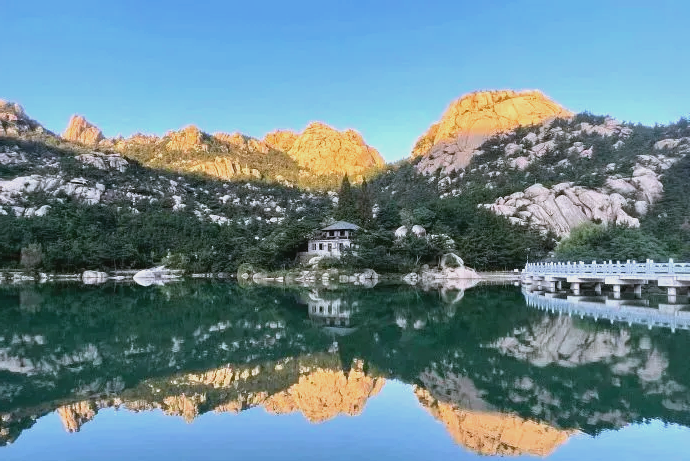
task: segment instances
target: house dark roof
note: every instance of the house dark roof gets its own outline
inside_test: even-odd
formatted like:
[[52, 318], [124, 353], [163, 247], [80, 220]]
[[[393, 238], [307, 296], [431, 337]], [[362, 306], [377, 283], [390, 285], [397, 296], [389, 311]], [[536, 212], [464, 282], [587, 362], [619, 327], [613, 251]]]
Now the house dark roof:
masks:
[[321, 231], [342, 230], [358, 230], [361, 228], [360, 227], [354, 224], [348, 222], [342, 221], [338, 221], [320, 230], [323, 230]]

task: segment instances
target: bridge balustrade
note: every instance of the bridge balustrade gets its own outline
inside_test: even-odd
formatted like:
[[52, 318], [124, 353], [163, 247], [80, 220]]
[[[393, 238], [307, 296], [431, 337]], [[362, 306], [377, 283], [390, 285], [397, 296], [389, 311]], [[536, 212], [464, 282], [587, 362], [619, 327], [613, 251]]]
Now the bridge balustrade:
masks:
[[570, 275], [595, 276], [599, 275], [606, 276], [626, 275], [629, 276], [640, 276], [640, 278], [652, 278], [662, 275], [690, 275], [690, 263], [676, 263], [672, 259], [667, 262], [655, 263], [652, 259], [644, 263], [639, 263], [635, 261], [629, 261], [624, 263], [611, 261], [600, 263], [593, 261], [590, 265], [583, 262], [533, 263], [528, 263], [523, 270], [523, 274], [530, 275], [547, 276]]

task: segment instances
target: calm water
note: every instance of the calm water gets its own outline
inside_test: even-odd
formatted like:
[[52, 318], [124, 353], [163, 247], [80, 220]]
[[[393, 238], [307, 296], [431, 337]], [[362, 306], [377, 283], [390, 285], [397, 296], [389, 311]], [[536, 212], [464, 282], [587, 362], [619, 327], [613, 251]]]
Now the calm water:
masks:
[[601, 320], [565, 310], [551, 312], [534, 308], [535, 301], [516, 287], [477, 286], [462, 293], [426, 292], [400, 286], [353, 289], [287, 290], [202, 282], [149, 287], [107, 285], [100, 287], [66, 286], [0, 287], [0, 460], [116, 460], [335, 459], [460, 460], [493, 457], [606, 460], [690, 459], [690, 334], [685, 330], [635, 324], [654, 306], [637, 300], [631, 315], [618, 303], [620, 321]]

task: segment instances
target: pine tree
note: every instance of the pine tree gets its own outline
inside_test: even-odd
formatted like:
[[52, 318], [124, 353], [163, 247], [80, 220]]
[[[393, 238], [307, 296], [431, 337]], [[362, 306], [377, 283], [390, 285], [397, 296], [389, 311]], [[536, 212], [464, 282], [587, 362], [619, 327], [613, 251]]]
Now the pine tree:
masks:
[[364, 179], [362, 183], [359, 198], [358, 208], [359, 214], [359, 221], [363, 227], [367, 227], [371, 224], [372, 218], [372, 194], [368, 186], [366, 179]]
[[347, 173], [343, 178], [338, 196], [338, 205], [335, 214], [336, 219], [350, 222], [355, 221], [359, 221], [357, 206], [354, 194], [349, 181]]

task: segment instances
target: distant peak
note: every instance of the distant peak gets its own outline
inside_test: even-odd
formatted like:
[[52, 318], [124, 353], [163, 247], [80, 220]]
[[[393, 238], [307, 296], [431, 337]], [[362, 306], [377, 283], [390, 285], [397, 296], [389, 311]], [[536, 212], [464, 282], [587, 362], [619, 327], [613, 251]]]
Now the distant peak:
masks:
[[440, 120], [431, 125], [427, 132], [419, 138], [412, 151], [412, 157], [435, 158], [436, 162], [420, 162], [420, 168], [424, 171], [436, 170], [439, 161], [447, 166], [451, 165], [455, 168], [463, 168], [468, 165], [473, 153], [485, 140], [498, 133], [511, 131], [518, 127], [538, 124], [557, 117], [571, 117], [573, 114], [538, 90], [505, 90], [487, 90], [468, 93], [450, 103]]
[[100, 141], [104, 139], [101, 130], [95, 125], [89, 122], [81, 115], [76, 114], [71, 117], [65, 130], [62, 136], [66, 140], [92, 146], [96, 145]]

